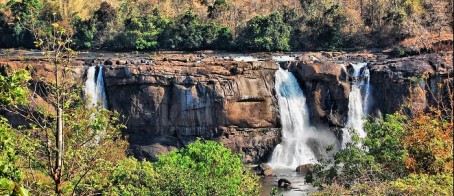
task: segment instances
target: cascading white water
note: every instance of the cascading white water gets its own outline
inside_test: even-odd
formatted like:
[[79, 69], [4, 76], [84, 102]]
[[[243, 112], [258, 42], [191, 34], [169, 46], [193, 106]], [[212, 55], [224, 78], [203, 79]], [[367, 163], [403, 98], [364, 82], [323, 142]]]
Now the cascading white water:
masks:
[[107, 102], [105, 89], [103, 77], [103, 67], [101, 66], [100, 65], [97, 77], [96, 88], [97, 98], [99, 102], [100, 100], [103, 107], [103, 108], [107, 108]]
[[[361, 138], [367, 137], [363, 127], [364, 122], [363, 117], [368, 114], [368, 104], [370, 88], [369, 81], [369, 71], [366, 67], [367, 63], [359, 63], [357, 64], [351, 64], [353, 71], [351, 74], [352, 79], [354, 80], [349, 97], [349, 102], [348, 109], [349, 107], [348, 118], [346, 126], [343, 130], [342, 148], [345, 148], [346, 144], [351, 141], [351, 134], [349, 129], [353, 129], [357, 135]], [[362, 91], [364, 92], [364, 97], [362, 92]]]
[[337, 139], [331, 131], [323, 129], [318, 129], [310, 125], [310, 116], [308, 107], [306, 103], [306, 98], [295, 77], [292, 73], [280, 68], [275, 75], [275, 87], [278, 98], [279, 109], [282, 127], [282, 141], [274, 150], [269, 165], [274, 168], [289, 168], [294, 169], [301, 164], [316, 163], [320, 155], [324, 153], [327, 146], [337, 143]]
[[106, 93], [105, 93], [103, 77], [102, 76], [102, 68], [100, 65], [98, 73], [96, 76], [96, 66], [92, 66], [88, 68], [87, 73], [87, 79], [85, 83], [85, 97], [90, 100], [88, 100], [88, 107], [92, 107], [99, 103], [105, 108], [107, 108]]

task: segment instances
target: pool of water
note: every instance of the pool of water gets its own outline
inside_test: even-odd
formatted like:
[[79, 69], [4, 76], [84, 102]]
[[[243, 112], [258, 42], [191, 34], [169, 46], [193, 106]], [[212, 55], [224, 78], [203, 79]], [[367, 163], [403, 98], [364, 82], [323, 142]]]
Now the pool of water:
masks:
[[304, 175], [299, 174], [293, 170], [287, 169], [273, 169], [273, 176], [261, 176], [260, 181], [262, 187], [260, 192], [260, 196], [269, 196], [273, 188], [277, 188], [277, 181], [282, 178], [289, 180], [292, 184], [292, 188], [288, 189], [278, 188], [278, 195], [291, 196], [297, 196], [306, 195], [317, 190], [318, 189], [310, 184], [305, 183]]

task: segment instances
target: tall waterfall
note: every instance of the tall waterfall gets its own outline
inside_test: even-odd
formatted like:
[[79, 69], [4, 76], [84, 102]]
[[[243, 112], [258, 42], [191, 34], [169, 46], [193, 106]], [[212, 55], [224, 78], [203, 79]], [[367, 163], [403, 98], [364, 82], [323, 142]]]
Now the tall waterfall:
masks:
[[363, 127], [364, 122], [363, 117], [368, 114], [368, 102], [370, 98], [369, 95], [370, 92], [369, 77], [370, 76], [368, 68], [366, 67], [367, 63], [359, 63], [357, 64], [351, 64], [352, 69], [350, 74], [353, 80], [351, 91], [349, 97], [349, 106], [348, 118], [346, 126], [343, 131], [342, 147], [345, 148], [346, 144], [351, 141], [351, 134], [349, 129], [353, 129], [357, 135], [361, 138], [367, 137]]
[[332, 144], [336, 144], [337, 140], [333, 132], [332, 132], [327, 129], [318, 129], [310, 125], [310, 115], [305, 96], [296, 79], [292, 73], [280, 68], [275, 75], [275, 88], [277, 93], [282, 127], [282, 142], [274, 149], [271, 160], [269, 163], [272, 168], [289, 168], [294, 169], [299, 165], [309, 163], [316, 163], [318, 158], [320, 158], [325, 152], [326, 147]]
[[99, 103], [104, 107], [102, 108], [107, 108], [107, 106], [106, 95], [104, 86], [103, 75], [102, 66], [99, 66], [98, 72], [96, 72], [96, 66], [91, 66], [87, 71], [87, 79], [85, 83], [85, 97], [89, 99], [88, 102], [88, 107], [92, 107]]

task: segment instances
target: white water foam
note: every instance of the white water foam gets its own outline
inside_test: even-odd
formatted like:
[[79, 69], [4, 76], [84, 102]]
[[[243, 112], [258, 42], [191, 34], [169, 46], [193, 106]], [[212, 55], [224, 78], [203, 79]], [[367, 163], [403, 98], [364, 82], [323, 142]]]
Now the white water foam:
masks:
[[321, 158], [324, 153], [327, 146], [337, 143], [337, 139], [334, 134], [326, 128], [318, 129], [310, 125], [310, 116], [309, 109], [306, 103], [306, 98], [295, 77], [292, 73], [280, 68], [275, 75], [275, 87], [278, 98], [279, 109], [282, 127], [282, 141], [274, 150], [269, 165], [273, 168], [286, 168], [293, 169], [302, 164], [313, 163], [317, 163], [317, 159]]
[[87, 78], [85, 82], [85, 95], [86, 99], [90, 99], [87, 102], [88, 107], [92, 107], [99, 103], [104, 107], [102, 108], [107, 108], [107, 105], [106, 96], [103, 78], [102, 66], [99, 67], [99, 70], [97, 76], [96, 73], [96, 66], [92, 66], [88, 68], [87, 73]]
[[342, 148], [345, 148], [347, 143], [351, 141], [351, 137], [350, 128], [361, 138], [363, 138], [367, 135], [363, 128], [364, 120], [364, 116], [368, 114], [368, 106], [370, 89], [369, 80], [370, 74], [368, 68], [366, 67], [367, 63], [359, 63], [357, 64], [350, 64], [353, 69], [350, 74], [353, 80], [351, 91], [349, 97], [349, 104], [348, 106], [349, 110], [348, 115], [348, 119], [346, 124], [346, 128], [343, 129], [342, 144]]

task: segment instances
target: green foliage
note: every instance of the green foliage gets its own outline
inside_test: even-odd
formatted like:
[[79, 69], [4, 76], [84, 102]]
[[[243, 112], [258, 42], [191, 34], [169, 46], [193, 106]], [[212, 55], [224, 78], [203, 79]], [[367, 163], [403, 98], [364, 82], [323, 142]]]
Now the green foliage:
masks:
[[425, 113], [421, 112], [416, 113], [414, 117], [410, 119], [406, 122], [405, 137], [402, 141], [403, 146], [408, 150], [408, 156], [406, 160], [406, 167], [410, 170], [417, 173], [427, 173], [432, 174], [449, 173], [453, 173], [453, 130], [453, 121], [451, 120], [452, 116], [444, 116], [440, 110], [436, 110], [430, 113]]
[[10, 180], [14, 182], [19, 182], [21, 179], [21, 174], [19, 170], [15, 164], [17, 158], [13, 139], [15, 138], [14, 136], [12, 127], [8, 123], [6, 119], [0, 117], [0, 179], [6, 179]]
[[119, 34], [112, 44], [114, 48], [119, 49], [129, 49], [146, 50], [157, 49], [158, 45], [158, 39], [161, 32], [168, 26], [169, 20], [158, 15], [149, 15], [145, 16], [140, 16], [132, 18], [125, 20], [125, 31]]
[[109, 183], [108, 187], [104, 190], [104, 194], [111, 195], [141, 195], [145, 196], [150, 195], [160, 195], [160, 191], [158, 188], [159, 182], [160, 180], [151, 163], [146, 161], [139, 161], [133, 158], [129, 158], [119, 161], [118, 165], [111, 174], [109, 178]]
[[13, 35], [16, 45], [12, 46], [22, 46], [32, 48], [35, 46], [33, 44], [34, 38], [30, 30], [25, 27], [25, 24], [36, 23], [42, 22], [38, 20], [40, 13], [43, 8], [43, 3], [39, 0], [24, 0], [20, 1], [14, 0], [10, 0], [7, 4], [11, 11], [14, 18], [14, 25], [12, 29]]
[[390, 182], [390, 187], [394, 195], [452, 195], [453, 191], [453, 178], [452, 174], [449, 173], [445, 174], [432, 175], [422, 174], [410, 174], [409, 176]]
[[73, 44], [75, 48], [80, 49], [86, 49], [91, 48], [93, 47], [95, 43], [94, 42], [95, 34], [97, 31], [96, 27], [94, 24], [93, 20], [88, 20], [84, 21], [78, 17], [75, 17], [74, 20], [73, 25], [76, 30], [77, 30], [74, 35], [73, 38]]
[[160, 156], [158, 161], [155, 165], [155, 171], [159, 172], [160, 178], [159, 185], [164, 195], [257, 195], [259, 188], [256, 177], [244, 167], [238, 155], [233, 154], [230, 150], [222, 146], [220, 143], [212, 141], [204, 141], [196, 140], [195, 142], [180, 150], [174, 151], [167, 155]]
[[325, 49], [334, 50], [343, 46], [343, 40], [342, 29], [346, 24], [347, 18], [344, 14], [341, 9], [341, 5], [330, 1], [309, 1], [307, 6], [306, 11], [312, 13], [303, 20], [309, 29], [305, 33], [309, 38], [314, 40], [314, 44], [320, 49]]
[[275, 12], [268, 16], [262, 16], [256, 17], [249, 21], [248, 22], [246, 27], [240, 35], [238, 42], [238, 47], [243, 48], [248, 50], [259, 51], [286, 51], [290, 50], [289, 42], [290, 36], [291, 27], [283, 21], [285, 20], [280, 13]]
[[[17, 138], [13, 128], [11, 126], [6, 119], [0, 116], [0, 195], [11, 195], [28, 196], [28, 192], [19, 184], [23, 176], [17, 164], [18, 157], [16, 154], [15, 139]], [[17, 104], [21, 104], [25, 103], [25, 95], [26, 95], [23, 84], [27, 82], [30, 78], [29, 74], [24, 70], [19, 70], [21, 71], [14, 72], [6, 76], [0, 75], [0, 105], [8, 105], [12, 106]]]
[[398, 114], [393, 115], [387, 115], [383, 121], [375, 122], [366, 122], [364, 128], [368, 135], [365, 139], [360, 139], [357, 135], [353, 133], [352, 140], [346, 147], [335, 154], [333, 165], [331, 160], [322, 160], [321, 163], [315, 166], [313, 172], [308, 174], [305, 180], [312, 182], [316, 185], [321, 187], [335, 183], [339, 184], [347, 188], [352, 186], [365, 180], [373, 181], [392, 180], [406, 175], [405, 161], [408, 153], [403, 147], [401, 141], [404, 136], [403, 130], [404, 126], [403, 122], [405, 118]]
[[[118, 113], [108, 111], [99, 107], [88, 109], [81, 105], [67, 109], [64, 118], [65, 127], [64, 131], [65, 135], [64, 139], [65, 145], [64, 164], [65, 169], [63, 175], [63, 190], [65, 194], [69, 194], [73, 192], [79, 194], [95, 193], [106, 183], [105, 178], [112, 164], [125, 157], [125, 153], [126, 141], [122, 140], [120, 130], [123, 126], [118, 124], [119, 118]], [[22, 143], [27, 144], [26, 148], [22, 150], [24, 158], [29, 159], [31, 158], [34, 172], [46, 169], [47, 165], [46, 158], [55, 156], [55, 151], [52, 151], [50, 155], [41, 157], [33, 157], [36, 152], [45, 152], [47, 145], [37, 140], [26, 142], [26, 138], [21, 138]], [[52, 133], [52, 129], [36, 129], [25, 132], [25, 136], [37, 135], [41, 137]], [[38, 190], [52, 192], [48, 187], [53, 187], [43, 182], [35, 182], [28, 176], [28, 180], [40, 187]], [[49, 138], [51, 142], [55, 142], [53, 138]]]
[[[405, 160], [408, 155], [407, 151], [403, 146], [401, 142], [404, 137], [404, 122], [407, 118], [399, 114], [392, 115], [386, 115], [385, 119], [381, 122], [365, 122], [364, 128], [368, 136], [365, 138], [364, 143], [368, 150], [368, 154], [373, 155], [378, 164], [381, 164], [381, 168], [387, 172], [382, 173], [388, 178], [393, 177], [400, 177], [406, 173]], [[388, 176], [390, 175], [398, 175], [396, 176]]]
[[201, 25], [202, 30], [202, 34], [204, 35], [202, 43], [201, 49], [229, 49], [231, 46], [233, 39], [232, 41], [232, 36], [231, 32], [229, 28], [220, 26], [214, 23], [207, 23], [209, 24]]
[[202, 28], [199, 24], [197, 15], [193, 13], [188, 11], [178, 20], [172, 23], [171, 24], [169, 29], [166, 29], [166, 31], [163, 38], [162, 37], [164, 47], [172, 49], [177, 49], [192, 50], [200, 48], [202, 46], [203, 38]]
[[31, 78], [29, 72], [24, 70], [20, 70], [12, 73], [6, 76], [0, 75], [0, 104], [7, 105], [15, 105], [22, 104], [26, 103], [26, 91], [24, 87], [25, 87], [27, 83]]
[[241, 162], [238, 155], [234, 154], [228, 149], [223, 147], [220, 143], [212, 141], [202, 141], [199, 139], [189, 145], [185, 148], [173, 151], [169, 154], [160, 156], [158, 162], [152, 164], [146, 161], [139, 162], [136, 159], [130, 158], [119, 161], [117, 166], [112, 168], [111, 174], [109, 177], [109, 184], [103, 188], [104, 194], [113, 195], [220, 195], [257, 195], [259, 190], [258, 180]]
[[0, 193], [1, 195], [5, 195], [24, 196], [28, 196], [29, 194], [27, 190], [23, 187], [16, 183], [8, 179], [0, 177]]

